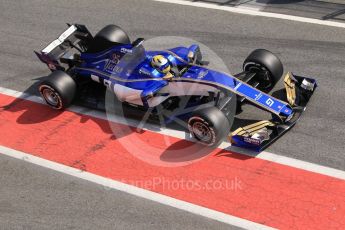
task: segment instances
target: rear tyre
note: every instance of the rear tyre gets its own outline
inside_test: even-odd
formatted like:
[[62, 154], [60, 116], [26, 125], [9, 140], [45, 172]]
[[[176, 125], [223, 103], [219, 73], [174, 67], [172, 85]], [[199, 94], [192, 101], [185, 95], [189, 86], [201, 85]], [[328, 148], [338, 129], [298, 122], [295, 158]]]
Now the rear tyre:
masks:
[[221, 143], [225, 139], [228, 134], [230, 130], [230, 125], [228, 120], [221, 110], [215, 107], [211, 107], [209, 108], [203, 109], [195, 112], [188, 121], [188, 128], [193, 137], [200, 143], [211, 147], [215, 147]]
[[256, 49], [246, 58], [243, 64], [243, 70], [246, 71], [255, 72], [256, 74], [254, 77], [255, 80], [259, 82], [259, 89], [265, 92], [269, 92], [281, 78], [283, 73], [283, 66], [280, 60], [276, 55], [269, 51], [264, 49]]
[[42, 97], [49, 106], [55, 109], [60, 110], [66, 108], [70, 105], [74, 98], [76, 91], [76, 84], [72, 77], [66, 73], [58, 70], [50, 74], [47, 79], [40, 83], [39, 87], [39, 91]]
[[131, 43], [129, 37], [123, 29], [118, 26], [114, 25], [107, 25], [98, 32], [94, 37], [87, 51], [87, 52], [91, 53], [95, 53], [103, 51], [115, 45], [129, 44]]
[[114, 25], [107, 25], [102, 29], [95, 35], [95, 39], [103, 39], [107, 41], [122, 44], [130, 44], [130, 40], [128, 36], [124, 30], [118, 26]]

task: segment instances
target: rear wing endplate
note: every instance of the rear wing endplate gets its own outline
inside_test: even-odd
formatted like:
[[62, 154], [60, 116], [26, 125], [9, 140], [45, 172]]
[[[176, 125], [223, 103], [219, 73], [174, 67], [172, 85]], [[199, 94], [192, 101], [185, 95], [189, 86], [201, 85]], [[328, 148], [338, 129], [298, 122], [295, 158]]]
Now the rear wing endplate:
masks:
[[80, 53], [86, 51], [89, 43], [93, 38], [91, 34], [88, 30], [85, 25], [73, 24], [74, 25], [67, 24], [69, 27], [56, 39], [49, 44], [43, 49], [39, 52], [35, 51], [34, 52], [37, 56], [43, 63], [47, 64], [49, 69], [53, 71], [58, 69], [65, 70], [64, 63], [60, 58], [68, 58], [72, 57], [76, 53]]

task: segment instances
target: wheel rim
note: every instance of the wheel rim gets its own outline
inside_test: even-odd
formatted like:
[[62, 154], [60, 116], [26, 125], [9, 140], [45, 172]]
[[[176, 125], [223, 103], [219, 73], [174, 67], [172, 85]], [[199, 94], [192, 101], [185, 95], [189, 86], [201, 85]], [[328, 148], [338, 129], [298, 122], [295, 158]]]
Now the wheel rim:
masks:
[[261, 66], [252, 65], [248, 67], [249, 72], [250, 71], [255, 72], [258, 74], [258, 78], [261, 80], [261, 84], [260, 88], [264, 89], [268, 89], [272, 87], [272, 80], [270, 76], [270, 73], [266, 68]]
[[57, 106], [59, 103], [59, 97], [56, 92], [55, 92], [52, 90], [48, 88], [44, 88], [42, 91], [42, 94], [45, 100], [50, 104], [54, 106]]
[[203, 142], [208, 143], [212, 140], [212, 136], [211, 131], [207, 125], [201, 122], [197, 121], [193, 123], [192, 128], [193, 133], [195, 137], [195, 138]]

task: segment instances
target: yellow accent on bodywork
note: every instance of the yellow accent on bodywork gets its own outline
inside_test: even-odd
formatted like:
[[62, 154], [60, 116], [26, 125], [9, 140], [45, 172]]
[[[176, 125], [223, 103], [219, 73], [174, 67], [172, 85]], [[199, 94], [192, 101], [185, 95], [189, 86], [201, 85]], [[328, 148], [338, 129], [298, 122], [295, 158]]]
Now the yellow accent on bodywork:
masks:
[[287, 95], [287, 99], [290, 105], [293, 106], [295, 105], [296, 96], [296, 92], [295, 83], [293, 80], [291, 74], [292, 76], [291, 72], [289, 72], [285, 75], [284, 79], [284, 83]]
[[254, 134], [257, 131], [265, 127], [269, 126], [273, 126], [276, 125], [272, 122], [267, 120], [263, 120], [265, 121], [261, 121], [242, 127], [241, 127], [232, 132], [231, 135], [232, 136], [238, 135], [247, 137]]

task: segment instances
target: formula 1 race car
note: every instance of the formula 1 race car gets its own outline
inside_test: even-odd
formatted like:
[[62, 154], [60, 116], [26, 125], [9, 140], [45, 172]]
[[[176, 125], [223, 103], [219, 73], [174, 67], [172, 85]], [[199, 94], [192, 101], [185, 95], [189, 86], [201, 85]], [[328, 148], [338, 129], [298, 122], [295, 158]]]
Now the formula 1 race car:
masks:
[[[184, 112], [171, 113], [165, 122], [173, 121], [175, 117], [186, 121], [186, 127], [197, 141], [208, 146], [216, 146], [227, 137], [233, 145], [254, 150], [261, 151], [282, 135], [295, 124], [304, 110], [317, 85], [314, 79], [298, 76], [288, 72], [284, 78], [287, 100], [283, 101], [268, 94], [283, 75], [283, 67], [281, 62], [272, 52], [262, 49], [255, 50], [244, 60], [242, 72], [233, 76], [207, 67], [207, 62], [202, 59], [202, 54], [198, 45], [194, 44], [189, 47], [178, 47], [161, 51], [146, 51], [142, 45], [144, 39], [140, 38], [131, 43], [129, 37], [120, 27], [113, 25], [108, 25], [93, 36], [84, 25], [74, 24], [68, 24], [69, 28], [40, 52], [34, 52], [42, 62], [47, 64], [52, 73], [39, 84], [39, 92], [48, 105], [55, 109], [63, 109], [69, 106], [73, 100], [84, 98], [89, 102], [96, 97], [97, 92], [90, 90], [88, 85], [97, 83], [115, 95], [118, 101], [138, 111], [149, 111], [154, 115], [160, 112], [158, 108], [171, 111], [182, 106]], [[231, 127], [235, 113], [246, 102], [272, 114], [272, 119], [260, 121], [237, 129], [231, 132]], [[180, 103], [184, 97], [188, 97], [187, 103]]]

